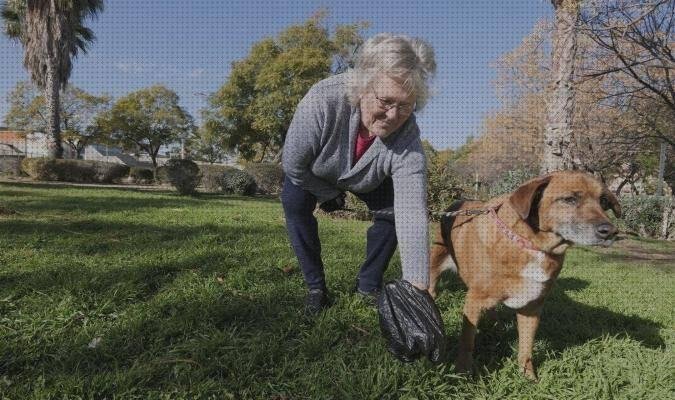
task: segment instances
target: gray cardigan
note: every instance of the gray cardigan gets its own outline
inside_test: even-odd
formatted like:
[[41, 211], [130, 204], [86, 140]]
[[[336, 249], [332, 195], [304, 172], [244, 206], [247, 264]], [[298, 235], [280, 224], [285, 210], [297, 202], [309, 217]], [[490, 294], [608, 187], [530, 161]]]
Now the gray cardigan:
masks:
[[395, 223], [404, 279], [410, 282], [428, 286], [429, 278], [429, 256], [426, 181], [426, 161], [415, 116], [411, 115], [401, 128], [384, 139], [378, 137], [352, 169], [352, 162], [356, 137], [361, 118], [360, 107], [353, 107], [346, 98], [346, 74], [340, 74], [323, 80], [314, 85], [300, 102], [290, 125], [285, 141], [282, 160], [284, 172], [292, 182], [315, 195], [320, 203], [331, 199], [345, 191], [364, 193], [374, 190], [388, 177], [392, 177], [394, 188], [394, 203]]

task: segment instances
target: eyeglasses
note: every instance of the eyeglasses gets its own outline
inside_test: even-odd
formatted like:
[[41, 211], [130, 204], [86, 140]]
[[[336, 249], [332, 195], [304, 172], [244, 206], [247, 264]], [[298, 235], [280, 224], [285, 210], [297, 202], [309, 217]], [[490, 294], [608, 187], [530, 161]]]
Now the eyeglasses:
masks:
[[394, 108], [398, 108], [399, 111], [403, 114], [409, 114], [414, 110], [415, 106], [410, 104], [397, 104], [389, 100], [381, 98], [375, 94], [375, 98], [377, 101], [379, 108], [384, 111], [388, 111]]

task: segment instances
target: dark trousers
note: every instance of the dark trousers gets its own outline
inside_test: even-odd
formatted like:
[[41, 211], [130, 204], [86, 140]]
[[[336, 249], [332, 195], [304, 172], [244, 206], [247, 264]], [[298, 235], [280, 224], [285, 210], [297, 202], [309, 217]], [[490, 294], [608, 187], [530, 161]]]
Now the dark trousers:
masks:
[[[294, 184], [285, 176], [281, 197], [289, 238], [296, 255], [306, 283], [309, 289], [326, 288], [323, 262], [321, 258], [321, 244], [319, 238], [317, 221], [313, 213], [317, 203], [316, 197], [309, 192]], [[366, 258], [360, 268], [358, 275], [359, 289], [366, 292], [381, 288], [383, 276], [397, 245], [394, 216], [376, 216], [367, 232]], [[361, 200], [365, 202], [369, 210], [378, 210], [393, 207], [394, 196], [392, 179], [388, 178], [376, 189], [367, 193], [353, 193]]]

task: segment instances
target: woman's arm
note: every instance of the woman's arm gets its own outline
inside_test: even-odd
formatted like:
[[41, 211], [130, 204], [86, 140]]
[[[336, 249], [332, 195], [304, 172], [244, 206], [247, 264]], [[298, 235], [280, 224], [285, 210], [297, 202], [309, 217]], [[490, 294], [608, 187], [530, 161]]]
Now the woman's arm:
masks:
[[426, 290], [429, 283], [429, 252], [426, 178], [426, 158], [419, 137], [416, 137], [408, 146], [395, 160], [392, 171], [395, 197], [394, 202], [395, 222], [403, 273], [403, 278], [422, 290]]
[[307, 94], [298, 105], [288, 130], [285, 140], [282, 157], [283, 170], [292, 182], [315, 195], [320, 203], [330, 200], [338, 196], [341, 192], [332, 185], [314, 175], [311, 171], [311, 165], [321, 151], [321, 137], [323, 132], [324, 114], [322, 108], [326, 98], [313, 88]]

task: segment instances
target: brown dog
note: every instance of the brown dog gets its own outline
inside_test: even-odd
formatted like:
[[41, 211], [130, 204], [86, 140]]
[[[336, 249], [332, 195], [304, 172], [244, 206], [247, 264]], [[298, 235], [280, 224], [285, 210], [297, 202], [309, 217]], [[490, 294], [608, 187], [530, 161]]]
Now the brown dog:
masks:
[[441, 272], [449, 268], [456, 271], [468, 288], [463, 311], [464, 319], [456, 366], [458, 371], [466, 372], [471, 369], [476, 328], [482, 312], [492, 308], [501, 302], [517, 312], [518, 337], [518, 361], [522, 372], [531, 379], [537, 379], [532, 360], [532, 349], [544, 299], [562, 268], [565, 250], [574, 243], [585, 245], [610, 245], [617, 230], [610, 222], [605, 211], [611, 208], [616, 216], [620, 217], [620, 207], [616, 198], [606, 187], [588, 173], [564, 171], [533, 179], [518, 187], [513, 193], [485, 202], [472, 201], [453, 205], [450, 210], [495, 208], [495, 213], [484, 215], [443, 218], [431, 251], [430, 294], [435, 297], [435, 287]]

